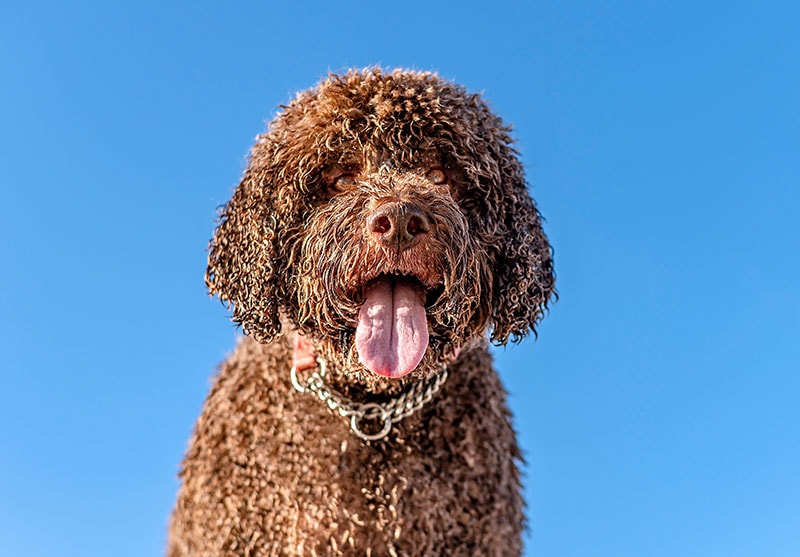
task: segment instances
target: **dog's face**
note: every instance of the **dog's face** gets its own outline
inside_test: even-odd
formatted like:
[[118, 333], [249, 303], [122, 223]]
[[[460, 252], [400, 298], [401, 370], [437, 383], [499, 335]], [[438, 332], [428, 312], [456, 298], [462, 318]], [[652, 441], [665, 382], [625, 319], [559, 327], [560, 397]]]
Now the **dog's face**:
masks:
[[233, 317], [249, 334], [266, 343], [281, 329], [281, 314], [313, 342], [317, 350], [347, 373], [366, 382], [424, 374], [491, 330], [491, 339], [500, 344], [523, 337], [534, 328], [553, 291], [551, 253], [507, 129], [479, 97], [428, 73], [365, 71], [332, 77], [288, 104], [256, 143], [245, 176], [224, 210], [210, 249], [207, 283], [211, 291], [233, 306]]

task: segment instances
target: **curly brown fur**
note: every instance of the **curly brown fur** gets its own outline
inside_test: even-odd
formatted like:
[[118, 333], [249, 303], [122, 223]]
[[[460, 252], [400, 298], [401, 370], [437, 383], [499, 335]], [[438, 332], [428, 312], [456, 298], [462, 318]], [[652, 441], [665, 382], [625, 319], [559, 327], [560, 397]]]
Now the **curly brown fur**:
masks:
[[[210, 247], [207, 285], [226, 303], [249, 336], [223, 366], [200, 417], [180, 474], [183, 480], [171, 526], [169, 556], [304, 555], [515, 555], [521, 552], [522, 505], [516, 462], [519, 457], [503, 390], [486, 349], [486, 334], [496, 344], [519, 340], [535, 328], [553, 291], [552, 256], [506, 125], [475, 95], [430, 73], [369, 69], [331, 77], [286, 105], [254, 147], [245, 175], [223, 212]], [[450, 363], [450, 379], [431, 403], [396, 426], [384, 441], [364, 442], [353, 436], [345, 420], [332, 414], [320, 401], [292, 390], [289, 380], [293, 335], [303, 335], [328, 364], [330, 384], [354, 399], [371, 400], [395, 393]], [[368, 369], [355, 344], [356, 326], [371, 283], [401, 283], [422, 296], [429, 341], [414, 371], [393, 380]], [[409, 221], [401, 227], [393, 224], [396, 213]]]

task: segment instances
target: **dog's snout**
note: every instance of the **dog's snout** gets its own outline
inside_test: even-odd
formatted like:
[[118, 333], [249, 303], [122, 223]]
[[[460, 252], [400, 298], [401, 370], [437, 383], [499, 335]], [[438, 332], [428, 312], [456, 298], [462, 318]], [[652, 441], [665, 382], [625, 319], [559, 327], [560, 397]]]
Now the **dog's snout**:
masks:
[[367, 224], [368, 229], [380, 242], [390, 246], [395, 246], [400, 250], [407, 249], [416, 243], [422, 236], [430, 231], [430, 220], [423, 210], [416, 204], [404, 202], [390, 202], [380, 206], [369, 216]]

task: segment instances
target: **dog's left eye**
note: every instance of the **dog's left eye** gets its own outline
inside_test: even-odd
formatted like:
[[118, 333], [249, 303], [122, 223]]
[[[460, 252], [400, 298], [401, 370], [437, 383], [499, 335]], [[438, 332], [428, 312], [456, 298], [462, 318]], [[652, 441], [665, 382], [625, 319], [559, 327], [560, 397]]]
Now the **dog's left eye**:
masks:
[[433, 168], [427, 172], [426, 176], [428, 180], [429, 180], [435, 184], [439, 185], [443, 184], [447, 182], [447, 176], [443, 169], [439, 168]]

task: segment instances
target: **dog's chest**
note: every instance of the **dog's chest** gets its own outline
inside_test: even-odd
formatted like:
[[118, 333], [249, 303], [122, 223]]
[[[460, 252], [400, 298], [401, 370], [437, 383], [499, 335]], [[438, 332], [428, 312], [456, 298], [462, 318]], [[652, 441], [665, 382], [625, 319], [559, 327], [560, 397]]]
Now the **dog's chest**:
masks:
[[185, 500], [201, 497], [229, 529], [230, 542], [259, 549], [268, 554], [309, 555], [391, 555], [460, 554], [451, 548], [479, 547], [505, 533], [513, 539], [521, 521], [521, 502], [515, 459], [518, 454], [499, 383], [491, 366], [476, 373], [475, 365], [457, 364], [436, 401], [395, 426], [385, 441], [366, 443], [350, 433], [348, 421], [330, 412], [320, 400], [297, 392], [290, 386], [284, 351], [273, 354], [266, 350], [238, 360], [236, 354], [221, 370], [198, 425], [195, 443], [199, 451], [186, 459], [192, 480], [186, 483]]

